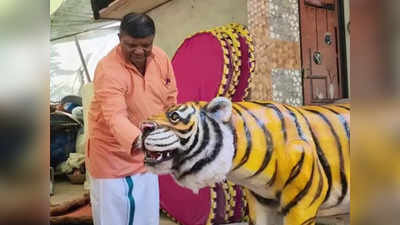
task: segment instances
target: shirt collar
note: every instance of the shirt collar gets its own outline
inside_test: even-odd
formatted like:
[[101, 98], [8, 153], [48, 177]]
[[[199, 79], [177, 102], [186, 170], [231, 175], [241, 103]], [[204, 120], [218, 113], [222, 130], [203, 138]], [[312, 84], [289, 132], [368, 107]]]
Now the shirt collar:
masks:
[[[129, 61], [125, 58], [122, 52], [121, 46], [119, 43], [116, 49], [116, 52], [118, 56], [126, 67], [134, 70], [138, 72], [139, 72], [137, 68]], [[154, 60], [155, 55], [153, 51], [153, 49], [151, 53], [146, 59], [146, 67], [153, 58]]]

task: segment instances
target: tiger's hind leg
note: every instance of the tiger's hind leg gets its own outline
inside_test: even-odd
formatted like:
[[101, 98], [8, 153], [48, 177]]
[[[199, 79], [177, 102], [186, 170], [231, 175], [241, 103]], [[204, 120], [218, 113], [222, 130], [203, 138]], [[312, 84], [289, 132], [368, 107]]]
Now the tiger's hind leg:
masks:
[[245, 190], [248, 203], [249, 211], [249, 225], [282, 225], [282, 216], [278, 212], [278, 201], [266, 199], [249, 190], [246, 188]]

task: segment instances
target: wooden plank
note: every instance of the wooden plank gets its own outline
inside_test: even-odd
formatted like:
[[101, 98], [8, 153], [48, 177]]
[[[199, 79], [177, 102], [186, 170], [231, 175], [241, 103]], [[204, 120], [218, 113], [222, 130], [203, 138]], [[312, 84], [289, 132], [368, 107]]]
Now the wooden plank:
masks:
[[316, 8], [305, 6], [304, 1], [299, 1], [300, 14], [301, 44], [302, 61], [303, 75], [303, 86], [304, 104], [310, 104], [312, 97], [312, 79], [305, 79], [306, 76], [312, 75], [311, 70], [312, 72], [312, 67], [311, 56], [313, 49], [317, 49], [316, 42]]
[[163, 4], [172, 0], [144, 0], [146, 1], [140, 0], [115, 0], [115, 1], [111, 3], [108, 7], [103, 9], [99, 12], [101, 20], [102, 19], [120, 19], [125, 15], [131, 12], [135, 12], [142, 13], [146, 12]]

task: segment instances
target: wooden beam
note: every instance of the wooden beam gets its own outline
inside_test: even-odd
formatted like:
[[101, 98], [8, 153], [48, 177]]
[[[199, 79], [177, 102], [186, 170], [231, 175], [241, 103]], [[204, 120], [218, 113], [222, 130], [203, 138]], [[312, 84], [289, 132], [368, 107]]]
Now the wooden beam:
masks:
[[99, 12], [101, 20], [102, 19], [120, 19], [125, 15], [131, 12], [145, 13], [171, 0], [144, 0], [146, 1], [140, 0], [115, 0], [115, 1], [111, 3], [108, 7], [103, 9]]

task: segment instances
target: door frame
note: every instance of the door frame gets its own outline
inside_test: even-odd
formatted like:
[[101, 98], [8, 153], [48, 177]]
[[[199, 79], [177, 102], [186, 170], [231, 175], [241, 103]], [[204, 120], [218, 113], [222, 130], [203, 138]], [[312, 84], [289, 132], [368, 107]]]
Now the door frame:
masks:
[[[346, 30], [345, 19], [344, 4], [344, 0], [338, 0], [338, 7], [337, 5], [338, 12], [338, 29], [339, 43], [338, 48], [340, 60], [340, 68], [338, 68], [340, 71], [340, 75], [338, 78], [341, 82], [340, 88], [344, 98], [349, 98], [349, 92], [350, 92], [348, 84], [349, 81], [347, 59], [347, 54], [346, 45], [347, 47], [346, 38]], [[305, 96], [304, 82], [305, 72], [305, 67], [303, 59], [303, 53], [301, 25], [301, 20], [302, 14], [300, 5], [302, 0], [298, 0], [298, 1], [299, 29], [300, 52], [301, 62], [302, 83], [303, 105], [305, 101], [304, 95]]]
[[343, 96], [343, 98], [349, 98], [349, 91], [348, 81], [349, 77], [348, 74], [347, 55], [347, 51], [346, 34], [347, 30], [345, 22], [344, 1], [345, 0], [338, 0], [338, 20], [339, 30], [340, 48], [341, 66], [340, 71], [341, 69], [341, 77], [342, 81], [341, 85]]

